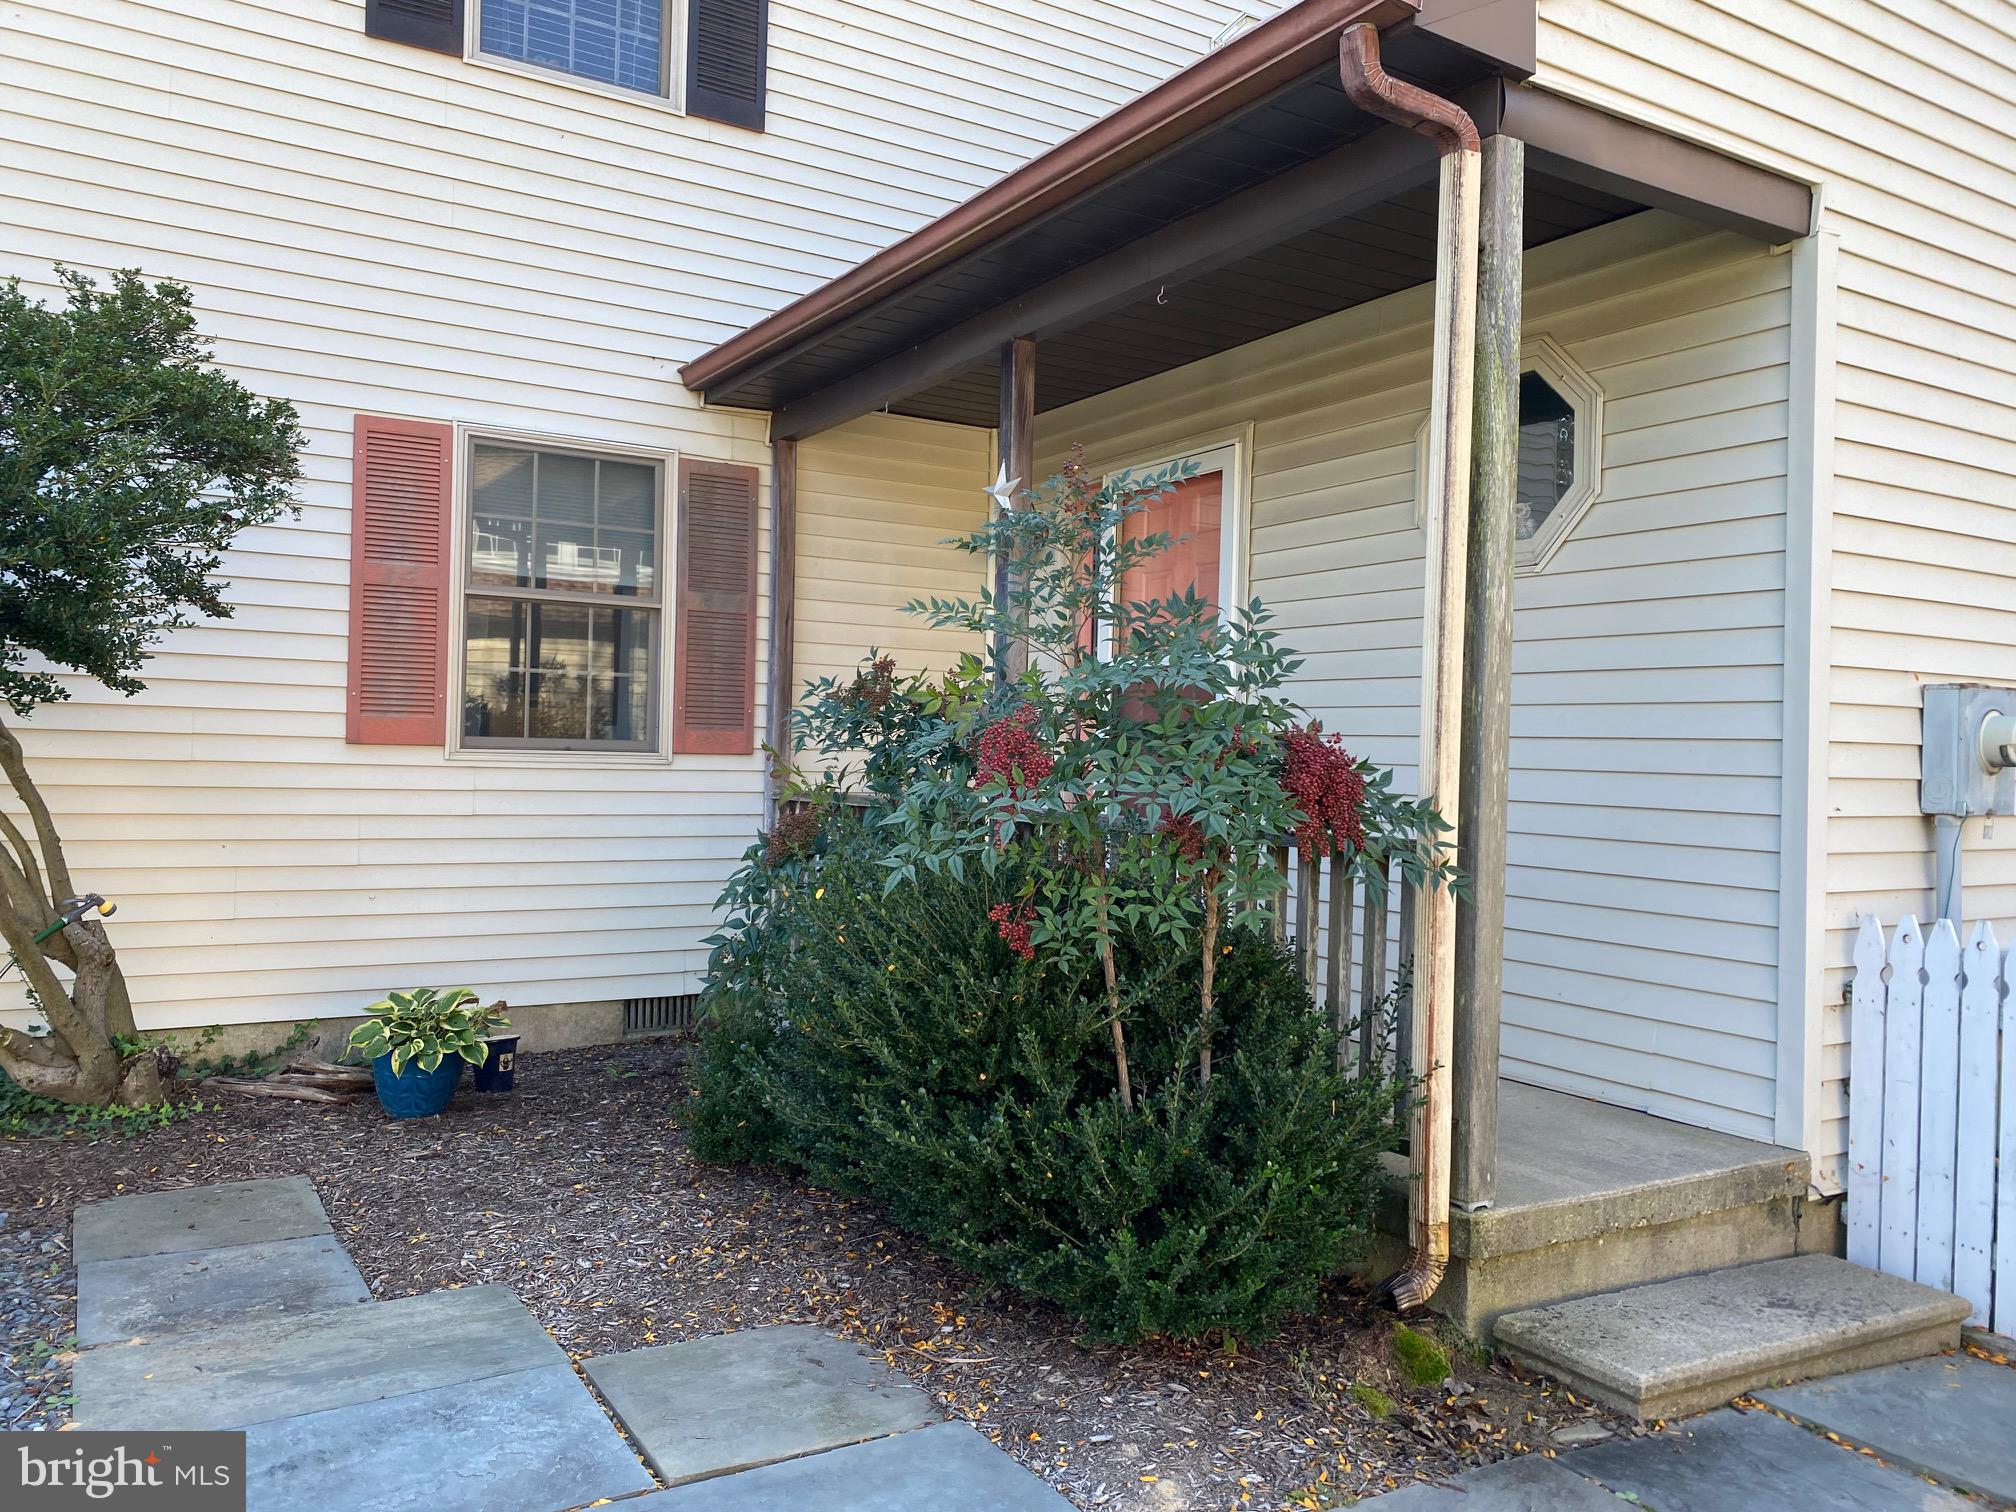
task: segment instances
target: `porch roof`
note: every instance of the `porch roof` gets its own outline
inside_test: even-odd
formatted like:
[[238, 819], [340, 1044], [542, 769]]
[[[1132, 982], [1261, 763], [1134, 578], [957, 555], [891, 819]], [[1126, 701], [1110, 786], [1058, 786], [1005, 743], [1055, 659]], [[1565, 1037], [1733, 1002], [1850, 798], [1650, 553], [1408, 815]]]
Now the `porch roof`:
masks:
[[[1380, 24], [1387, 70], [1463, 103], [1486, 135], [1502, 132], [1527, 141], [1526, 244], [1535, 246], [1659, 205], [1777, 241], [1807, 233], [1811, 196], [1807, 185], [1507, 79], [1530, 63], [1531, 0], [1501, 0], [1487, 8], [1426, 0], [1303, 0], [924, 228], [683, 367], [682, 380], [715, 404], [771, 410], [775, 438], [804, 437], [873, 409], [984, 426], [997, 422], [1001, 343], [1028, 335], [1043, 342], [1034, 408], [1048, 410], [1432, 279], [1435, 259], [1435, 151], [1424, 138], [1366, 116], [1347, 101], [1338, 78], [1336, 41], [1349, 24]], [[1477, 29], [1480, 10], [1498, 17], [1491, 30]]]

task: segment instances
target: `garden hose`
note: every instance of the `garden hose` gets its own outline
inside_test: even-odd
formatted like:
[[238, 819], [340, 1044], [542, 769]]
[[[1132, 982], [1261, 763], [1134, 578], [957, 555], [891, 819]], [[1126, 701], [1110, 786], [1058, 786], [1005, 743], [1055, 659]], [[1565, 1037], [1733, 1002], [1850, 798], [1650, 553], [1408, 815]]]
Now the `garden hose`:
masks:
[[[33, 943], [39, 944], [95, 910], [101, 918], [110, 918], [116, 911], [117, 905], [106, 900], [100, 895], [93, 893], [66, 899], [59, 904], [59, 916], [33, 937]], [[4, 966], [0, 966], [1, 979], [19, 963], [17, 957], [10, 953]]]

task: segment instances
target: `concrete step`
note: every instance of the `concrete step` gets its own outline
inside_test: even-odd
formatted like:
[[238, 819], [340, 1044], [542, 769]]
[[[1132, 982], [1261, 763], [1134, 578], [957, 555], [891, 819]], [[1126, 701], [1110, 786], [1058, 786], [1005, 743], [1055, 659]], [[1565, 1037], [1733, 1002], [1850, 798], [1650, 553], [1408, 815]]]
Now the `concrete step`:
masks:
[[1961, 1298], [1824, 1255], [1803, 1255], [1654, 1283], [1503, 1315], [1495, 1323], [1496, 1342], [1513, 1356], [1589, 1396], [1648, 1421], [1707, 1410], [1755, 1389], [1911, 1359], [1956, 1347], [1969, 1304]]

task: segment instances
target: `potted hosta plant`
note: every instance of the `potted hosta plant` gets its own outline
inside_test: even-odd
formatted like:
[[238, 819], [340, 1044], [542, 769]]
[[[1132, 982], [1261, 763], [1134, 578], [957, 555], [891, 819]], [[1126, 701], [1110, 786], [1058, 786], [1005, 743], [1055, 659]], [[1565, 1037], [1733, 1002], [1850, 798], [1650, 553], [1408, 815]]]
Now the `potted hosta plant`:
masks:
[[488, 1052], [486, 1037], [497, 1028], [508, 1027], [495, 1009], [481, 1006], [474, 990], [419, 988], [395, 993], [365, 1009], [369, 1017], [351, 1033], [350, 1045], [372, 1060], [376, 1091], [386, 1112], [396, 1118], [427, 1117], [443, 1112], [452, 1098], [465, 1063], [480, 1064]]

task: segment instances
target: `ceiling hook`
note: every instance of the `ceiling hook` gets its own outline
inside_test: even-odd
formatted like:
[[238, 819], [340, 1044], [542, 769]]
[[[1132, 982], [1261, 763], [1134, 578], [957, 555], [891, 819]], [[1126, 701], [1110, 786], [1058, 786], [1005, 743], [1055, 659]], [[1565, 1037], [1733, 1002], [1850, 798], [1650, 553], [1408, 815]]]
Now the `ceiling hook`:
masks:
[[1168, 302], [1166, 296], [1166, 283], [1158, 288], [1156, 299], [1157, 305], [1166, 305]]

